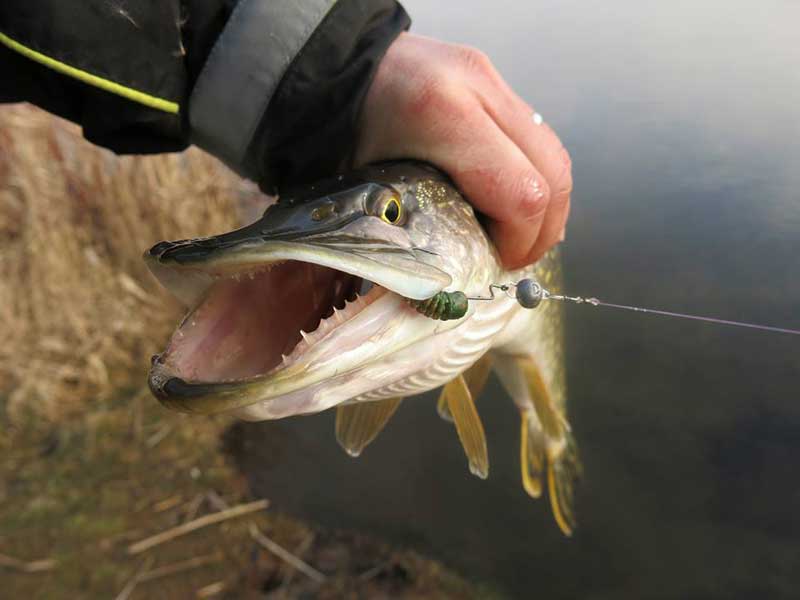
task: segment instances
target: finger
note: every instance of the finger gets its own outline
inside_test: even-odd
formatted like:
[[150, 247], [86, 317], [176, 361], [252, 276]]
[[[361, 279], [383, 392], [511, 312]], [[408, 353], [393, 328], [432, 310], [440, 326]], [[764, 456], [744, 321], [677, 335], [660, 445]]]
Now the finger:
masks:
[[570, 158], [557, 135], [523, 100], [516, 95], [487, 60], [482, 68], [472, 69], [472, 83], [485, 109], [502, 130], [521, 150], [548, 182], [551, 192], [551, 197], [536, 244], [530, 258], [535, 261], [549, 248], [559, 241], [567, 219], [572, 187], [571, 166]]
[[536, 244], [530, 256], [531, 260], [537, 260], [551, 247], [560, 241], [561, 234], [567, 221], [572, 187], [571, 159], [553, 130], [545, 123], [538, 124], [530, 115], [518, 111], [514, 113], [504, 113], [498, 110], [493, 115], [502, 129], [520, 148], [547, 180], [551, 191], [551, 197]]
[[[538, 260], [549, 248], [559, 242], [568, 217], [572, 187], [571, 161], [569, 155], [554, 132], [546, 124], [538, 125], [530, 118], [519, 118], [520, 112], [515, 116], [517, 123], [513, 137], [509, 136], [547, 180], [551, 192], [550, 201], [535, 245], [529, 258], [532, 261]], [[500, 126], [507, 133], [513, 129], [509, 126]]]
[[514, 141], [528, 158], [545, 177], [552, 186], [564, 174], [569, 159], [559, 138], [534, 110], [515, 93], [488, 60], [479, 62], [481, 67], [472, 69], [470, 77], [471, 83], [485, 110], [512, 141]]
[[570, 206], [570, 188], [561, 188], [558, 193], [552, 195], [538, 238], [531, 250], [528, 258], [532, 263], [542, 257], [550, 248], [564, 240], [566, 224], [569, 216]]
[[532, 262], [530, 258], [533, 248], [530, 242], [531, 236], [531, 231], [527, 223], [510, 221], [509, 222], [491, 221], [486, 224], [487, 230], [497, 249], [505, 269], [512, 270], [523, 268]]
[[461, 62], [466, 65], [466, 76], [485, 109], [510, 139], [514, 141], [537, 168], [548, 180], [552, 185], [564, 170], [563, 147], [558, 137], [552, 129], [541, 121], [541, 116], [534, 120], [534, 109], [515, 93], [484, 54], [471, 48], [465, 48], [461, 51], [470, 58]]
[[[551, 220], [543, 219], [542, 226], [536, 241], [524, 255], [518, 254], [519, 248], [505, 248], [506, 241], [518, 239], [529, 234], [516, 222], [501, 222], [493, 221], [487, 225], [490, 236], [494, 241], [502, 257], [507, 255], [512, 258], [503, 261], [506, 268], [520, 268], [537, 261], [555, 244], [550, 241], [555, 237], [556, 243], [563, 241], [564, 228], [569, 212], [569, 202], [562, 218], [560, 227], [556, 226], [553, 230], [545, 231], [545, 227], [550, 227]], [[556, 229], [559, 231], [555, 235], [551, 232]]]
[[493, 115], [502, 129], [520, 148], [547, 180], [551, 191], [551, 196], [537, 241], [530, 257], [533, 261], [537, 260], [551, 247], [560, 241], [561, 233], [567, 221], [572, 187], [571, 160], [554, 131], [545, 123], [538, 124], [531, 115], [520, 112], [506, 113], [496, 109]]
[[492, 237], [505, 265], [510, 268], [523, 267], [537, 240], [550, 197], [550, 189], [546, 179], [485, 112], [477, 108], [458, 130], [451, 132], [446, 147], [441, 144], [441, 136], [429, 141], [430, 160], [448, 172], [473, 206], [496, 222], [490, 225], [490, 232], [496, 233]]

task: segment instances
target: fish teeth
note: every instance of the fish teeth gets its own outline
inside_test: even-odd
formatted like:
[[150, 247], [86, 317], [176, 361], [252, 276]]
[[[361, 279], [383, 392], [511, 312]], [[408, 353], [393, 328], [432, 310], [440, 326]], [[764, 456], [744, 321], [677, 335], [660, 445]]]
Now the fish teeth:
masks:
[[282, 363], [285, 365], [287, 365], [289, 361], [288, 356], [284, 354], [281, 354], [282, 359]]
[[300, 334], [303, 340], [310, 346], [312, 345], [313, 337], [308, 333], [301, 329]]

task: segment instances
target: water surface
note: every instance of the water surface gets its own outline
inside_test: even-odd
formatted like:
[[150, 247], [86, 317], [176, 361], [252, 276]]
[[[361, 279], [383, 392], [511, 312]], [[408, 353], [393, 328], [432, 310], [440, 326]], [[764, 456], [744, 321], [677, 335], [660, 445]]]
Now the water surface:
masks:
[[[567, 365], [571, 417], [587, 471], [579, 497], [580, 529], [572, 540], [560, 536], [545, 501], [534, 502], [525, 495], [518, 480], [518, 413], [494, 380], [478, 404], [490, 444], [491, 475], [485, 482], [470, 475], [453, 428], [436, 417], [434, 393], [406, 401], [383, 435], [356, 461], [339, 451], [333, 435], [333, 413], [240, 427], [243, 466], [257, 492], [272, 499], [275, 507], [335, 527], [360, 528], [426, 551], [473, 577], [493, 581], [513, 598], [790, 598], [800, 589], [800, 478], [800, 338], [577, 306], [567, 308]], [[514, 87], [541, 112], [562, 137], [574, 160], [574, 208], [563, 250], [567, 290], [612, 301], [800, 328], [800, 83], [799, 4], [790, 0], [761, 2], [519, 1], [438, 3], [408, 0], [416, 32], [482, 47]]]

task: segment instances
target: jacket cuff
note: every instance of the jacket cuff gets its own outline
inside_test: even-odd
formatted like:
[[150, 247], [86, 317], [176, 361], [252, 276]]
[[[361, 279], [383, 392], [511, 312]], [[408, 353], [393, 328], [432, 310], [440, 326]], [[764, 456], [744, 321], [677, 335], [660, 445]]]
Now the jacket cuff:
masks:
[[260, 183], [263, 188], [272, 191], [277, 186], [330, 174], [348, 158], [352, 152], [361, 105], [378, 64], [389, 45], [411, 23], [405, 11], [393, 0], [240, 0], [208, 57], [190, 96], [189, 115], [192, 142], [216, 155], [239, 173]]
[[189, 117], [192, 141], [223, 160], [237, 171], [252, 178], [255, 174], [243, 169], [247, 149], [273, 95], [293, 58], [297, 55], [333, 4], [335, 0], [240, 0], [212, 50], [197, 80], [190, 96]]

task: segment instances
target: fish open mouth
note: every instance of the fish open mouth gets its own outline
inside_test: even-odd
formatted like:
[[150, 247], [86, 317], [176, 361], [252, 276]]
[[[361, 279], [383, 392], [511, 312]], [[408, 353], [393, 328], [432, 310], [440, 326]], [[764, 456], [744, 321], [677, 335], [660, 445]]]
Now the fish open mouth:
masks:
[[388, 290], [367, 280], [329, 267], [292, 260], [287, 260], [230, 276], [218, 276], [196, 308], [187, 315], [174, 334], [166, 350], [156, 359], [176, 377], [188, 382], [234, 382], [266, 375], [295, 363], [318, 341], [361, 312]]
[[327, 191], [316, 190], [321, 195], [299, 199], [289, 196], [268, 208], [261, 219], [240, 229], [212, 237], [158, 243], [143, 258], [159, 281], [190, 309], [171, 338], [165, 351], [153, 359], [149, 380], [151, 390], [163, 404], [182, 411], [208, 413], [237, 410], [267, 401], [280, 401], [299, 412], [320, 405], [308, 400], [313, 387], [374, 362], [376, 357], [409, 343], [426, 328], [401, 326], [420, 317], [406, 300], [427, 300], [453, 283], [451, 276], [440, 268], [437, 254], [414, 245], [405, 227], [376, 218], [376, 207], [394, 205], [399, 220], [401, 192], [390, 186], [372, 182], [350, 183], [336, 180]]
[[[262, 241], [255, 245], [246, 243], [218, 250], [225, 245], [218, 240], [195, 240], [153, 247], [144, 257], [154, 274], [179, 298], [192, 308], [177, 328], [163, 353], [153, 357], [149, 379], [150, 390], [165, 406], [185, 412], [210, 413], [233, 411], [264, 401], [284, 398], [364, 365], [389, 350], [399, 334], [390, 324], [421, 318], [407, 300], [430, 297], [451, 282], [447, 274], [394, 248], [375, 250], [362, 254], [363, 248], [321, 245], [304, 242]], [[215, 249], [208, 257], [199, 250], [213, 244]], [[293, 410], [301, 411], [304, 399], [293, 405]]]

